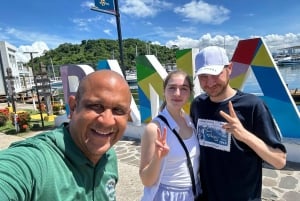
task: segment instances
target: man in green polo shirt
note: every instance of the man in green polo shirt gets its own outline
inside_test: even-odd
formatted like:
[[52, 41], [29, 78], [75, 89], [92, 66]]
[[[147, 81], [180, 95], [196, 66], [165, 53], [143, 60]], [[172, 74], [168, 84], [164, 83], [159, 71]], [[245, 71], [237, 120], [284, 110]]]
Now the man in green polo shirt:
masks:
[[38, 135], [23, 141], [12, 144], [9, 148], [0, 152], [0, 201], [10, 200], [31, 201], [35, 200], [46, 201], [72, 201], [76, 200], [85, 201], [105, 201], [116, 200], [115, 187], [118, 180], [118, 175], [117, 160], [115, 152], [112, 147], [124, 134], [130, 112], [131, 95], [129, 87], [125, 79], [116, 72], [108, 70], [100, 70], [92, 73], [86, 76], [80, 83], [76, 96], [70, 96], [69, 100], [70, 112], [70, 122], [63, 125], [59, 128]]

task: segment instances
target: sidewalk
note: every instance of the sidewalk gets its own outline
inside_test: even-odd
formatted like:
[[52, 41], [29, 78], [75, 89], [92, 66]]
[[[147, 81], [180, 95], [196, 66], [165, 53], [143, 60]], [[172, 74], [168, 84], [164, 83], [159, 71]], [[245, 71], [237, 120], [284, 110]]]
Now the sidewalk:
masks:
[[[118, 156], [119, 176], [119, 181], [117, 185], [117, 201], [139, 201], [142, 194], [143, 187], [139, 178], [138, 168], [140, 156], [140, 142], [139, 138], [129, 137], [128, 132], [132, 132], [131, 130], [127, 130], [127, 132], [123, 138], [114, 146]], [[300, 163], [294, 163], [288, 162], [286, 167], [282, 170], [275, 170], [270, 167], [266, 166], [263, 169], [263, 185], [262, 196], [264, 201], [293, 201], [300, 200]], [[20, 137], [12, 135], [6, 135], [0, 132], [0, 150], [8, 147], [10, 143], [24, 139], [37, 134], [38, 132], [33, 133], [28, 133], [24, 136]], [[135, 135], [139, 135], [142, 133], [135, 133]]]

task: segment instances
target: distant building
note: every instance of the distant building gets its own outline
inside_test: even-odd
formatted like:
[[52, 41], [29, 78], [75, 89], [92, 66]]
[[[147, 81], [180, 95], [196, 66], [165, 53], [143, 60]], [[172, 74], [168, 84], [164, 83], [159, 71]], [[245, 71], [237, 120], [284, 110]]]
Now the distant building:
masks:
[[0, 95], [8, 95], [7, 88], [7, 82], [6, 78], [7, 74], [7, 68], [11, 68], [12, 75], [14, 78], [14, 84], [15, 92], [18, 93], [27, 91], [32, 89], [33, 84], [34, 85], [32, 69], [28, 66], [24, 67], [23, 62], [18, 62], [16, 59], [16, 54], [17, 48], [14, 46], [5, 41], [0, 41]]

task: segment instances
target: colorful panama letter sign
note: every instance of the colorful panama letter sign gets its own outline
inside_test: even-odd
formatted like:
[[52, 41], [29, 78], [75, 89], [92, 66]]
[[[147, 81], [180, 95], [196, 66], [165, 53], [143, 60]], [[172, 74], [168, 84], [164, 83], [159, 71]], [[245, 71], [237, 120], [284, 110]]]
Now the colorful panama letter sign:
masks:
[[90, 73], [94, 71], [95, 70], [91, 67], [87, 65], [74, 65], [70, 64], [68, 65], [64, 65], [60, 67], [60, 70], [63, 87], [64, 95], [64, 99], [66, 106], [67, 117], [70, 113], [69, 111], [68, 100], [69, 96], [74, 95], [75, 97], [80, 80], [84, 77]]
[[154, 55], [147, 55], [143, 56], [138, 56], [136, 59], [136, 66], [138, 86], [139, 104], [139, 110], [141, 114], [141, 122], [149, 122], [156, 113], [161, 102], [159, 101], [163, 99], [163, 80], [167, 75], [166, 69], [162, 66]]
[[[162, 66], [154, 55], [147, 55], [143, 56], [136, 57], [137, 80], [138, 84], [139, 103], [141, 116], [141, 121], [145, 123], [151, 121], [152, 117], [156, 115], [159, 107], [163, 100], [163, 81], [167, 75], [166, 69]], [[192, 49], [188, 49], [178, 50], [176, 53], [176, 61], [177, 69], [187, 72], [190, 76], [194, 76], [194, 60], [195, 56], [199, 49], [194, 48]], [[184, 106], [184, 110], [189, 113], [190, 103], [193, 97], [191, 97], [191, 100]], [[194, 85], [198, 87], [198, 79], [194, 79]], [[195, 90], [195, 94], [199, 93], [200, 89], [196, 87]]]
[[[121, 75], [123, 75], [122, 71], [117, 61], [118, 60], [103, 60], [99, 61], [96, 69], [98, 70], [105, 69], [109, 69], [117, 72]], [[141, 124], [140, 113], [134, 99], [132, 95], [131, 96], [131, 115], [130, 113], [131, 121], [136, 124], [134, 125], [139, 125]]]
[[283, 137], [294, 138], [300, 138], [300, 131], [299, 127], [300, 125], [299, 112], [293, 99], [281, 75], [279, 70], [274, 61], [273, 58], [264, 42], [262, 38], [256, 38], [252, 39], [244, 40], [239, 41], [238, 45], [232, 58], [233, 66], [233, 71], [230, 86], [241, 89], [247, 77], [250, 66], [263, 93], [261, 97], [267, 104], [280, 130]]
[[[271, 55], [264, 42], [261, 38], [253, 38], [255, 39], [240, 40], [232, 58], [233, 66], [233, 71], [231, 77], [230, 83], [232, 87], [242, 90], [244, 84], [250, 69], [251, 68], [262, 91], [261, 97], [266, 103], [270, 109], [275, 121], [279, 128], [283, 137], [288, 138], [300, 138], [300, 115], [296, 105]], [[132, 111], [131, 118], [134, 123], [146, 123], [151, 121], [152, 117], [157, 114], [159, 106], [163, 99], [163, 79], [167, 76], [167, 72], [154, 55], [145, 55], [136, 57], [136, 64], [139, 104], [139, 109], [136, 105], [134, 98], [131, 107]], [[61, 74], [63, 81], [63, 87], [66, 102], [68, 96], [73, 94], [76, 90], [73, 86], [78, 86], [79, 81], [84, 76], [93, 71], [92, 67], [83, 66], [67, 65], [61, 67]], [[194, 76], [194, 64], [195, 56], [199, 49], [186, 49], [177, 51], [176, 56], [176, 60], [177, 68], [187, 72], [189, 75]], [[119, 63], [115, 60], [103, 60], [98, 63], [97, 70], [102, 69], [110, 69], [118, 72], [122, 75]], [[196, 76], [194, 80], [194, 90], [196, 96], [200, 93], [199, 83]], [[188, 103], [184, 109], [188, 112], [190, 103]], [[77, 79], [77, 84], [71, 83], [76, 81]]]

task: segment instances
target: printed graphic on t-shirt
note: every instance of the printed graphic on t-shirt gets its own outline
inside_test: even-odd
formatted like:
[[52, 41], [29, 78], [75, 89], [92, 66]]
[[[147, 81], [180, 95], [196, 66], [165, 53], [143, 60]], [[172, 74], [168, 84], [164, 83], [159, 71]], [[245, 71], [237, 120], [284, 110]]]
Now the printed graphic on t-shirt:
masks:
[[225, 123], [219, 121], [203, 119], [198, 119], [197, 126], [197, 133], [200, 145], [213, 148], [224, 151], [230, 151], [231, 139], [231, 134], [226, 132], [221, 126]]

